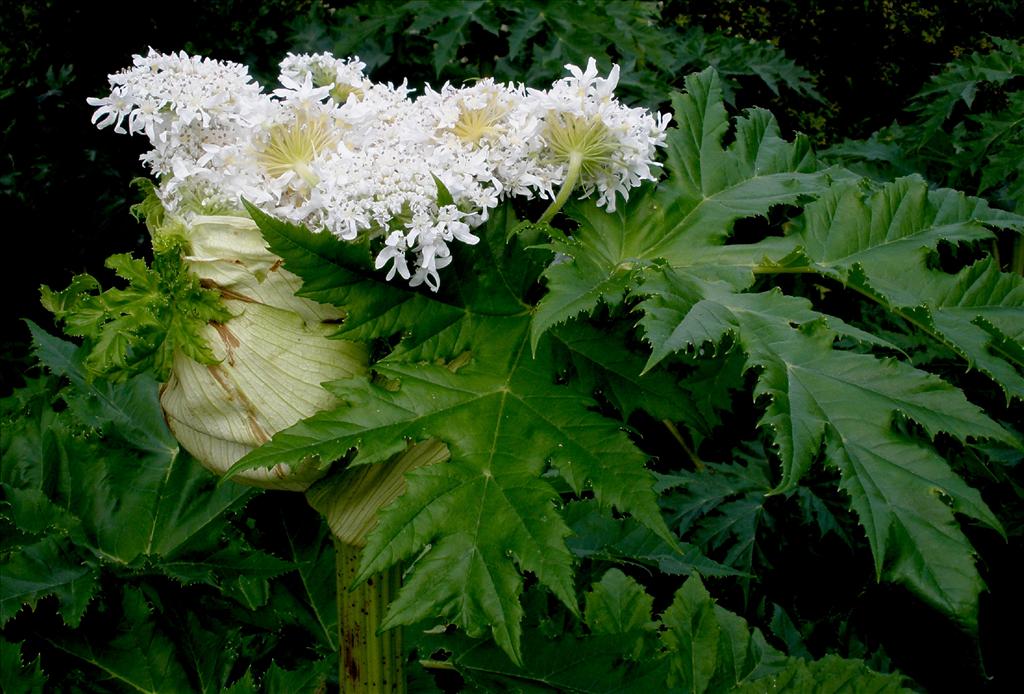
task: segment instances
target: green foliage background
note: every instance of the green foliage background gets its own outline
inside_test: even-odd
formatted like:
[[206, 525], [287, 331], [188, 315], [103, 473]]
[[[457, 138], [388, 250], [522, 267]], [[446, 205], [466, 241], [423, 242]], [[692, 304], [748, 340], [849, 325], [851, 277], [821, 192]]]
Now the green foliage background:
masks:
[[[3, 402], [2, 546], [11, 579], [48, 572], [51, 581], [4, 587], [19, 599], [0, 604], [3, 691], [34, 691], [47, 680], [85, 691], [290, 691], [330, 680], [336, 641], [329, 541], [303, 500], [218, 486], [168, 436], [145, 376], [118, 385], [86, 383], [84, 353], [35, 327], [30, 338], [16, 317], [51, 320], [38, 306], [38, 284], [61, 286], [76, 272], [96, 271], [113, 251], [147, 252], [143, 231], [127, 214], [140, 145], [91, 128], [85, 97], [103, 93], [106, 75], [149, 46], [244, 61], [266, 83], [285, 50], [359, 54], [377, 79], [457, 82], [483, 73], [542, 85], [590, 55], [623, 64], [625, 99], [664, 110], [685, 75], [715, 65], [730, 115], [755, 104], [775, 112], [782, 141], [808, 134], [771, 152], [778, 174], [809, 192], [824, 189], [823, 164], [838, 163], [875, 178], [875, 187], [828, 185], [845, 218], [824, 202], [809, 205], [804, 229], [791, 227], [804, 198], [791, 193], [720, 219], [721, 231], [761, 245], [746, 261], [710, 235], [696, 260], [667, 241], [648, 258], [624, 248], [590, 259], [569, 242], [559, 249], [576, 260], [547, 270], [548, 294], [532, 323], [518, 315], [517, 295], [472, 305], [503, 333], [541, 350], [542, 365], [582, 376], [581, 393], [602, 392], [601, 408], [642, 436], [642, 452], [656, 459], [662, 518], [685, 543], [682, 555], [669, 550], [652, 499], [580, 499], [563, 510], [551, 544], [569, 532], [568, 553], [585, 567], [576, 583], [557, 568], [533, 566], [538, 581], [568, 604], [574, 590], [583, 594], [586, 632], [536, 584], [509, 588], [525, 607], [520, 657], [532, 668], [527, 675], [479, 634], [422, 634], [414, 643], [421, 661], [450, 652], [462, 678], [415, 669], [413, 689], [494, 688], [518, 681], [525, 691], [615, 691], [616, 683], [673, 682], [686, 691], [718, 691], [747, 679], [796, 689], [860, 666], [837, 658], [862, 658], [878, 672], [901, 671], [928, 690], [998, 691], [1015, 677], [1014, 639], [1024, 607], [1019, 590], [1024, 540], [1019, 453], [966, 443], [968, 435], [999, 437], [976, 412], [976, 405], [1019, 434], [1022, 420], [1020, 370], [982, 354], [1004, 325], [977, 322], [967, 295], [1011, 296], [982, 256], [1020, 273], [1011, 236], [986, 229], [1013, 222], [997, 209], [1021, 211], [1020, 47], [991, 37], [1022, 38], [1024, 18], [1013, 2], [758, 2], [371, 2], [331, 5], [318, 2], [192, 2], [143, 5], [112, 18], [74, 2], [7, 3], [0, 8], [0, 106], [4, 113], [0, 205], [21, 274], [6, 273], [2, 393], [15, 392]], [[901, 355], [942, 375], [972, 397], [953, 406], [964, 415], [963, 431], [931, 429], [924, 411], [938, 401], [904, 401], [903, 441], [936, 440], [932, 461], [951, 497], [934, 497], [905, 527], [952, 527], [965, 578], [953, 594], [937, 591], [929, 602], [960, 618], [980, 599], [977, 636], [877, 576], [888, 554], [884, 535], [864, 534], [838, 486], [841, 472], [813, 464], [820, 444], [842, 459], [836, 437], [792, 436], [805, 461], [786, 471], [780, 489], [763, 444], [735, 452], [715, 447], [755, 440], [758, 423], [784, 421], [786, 401], [743, 400], [735, 393], [774, 394], [780, 363], [814, 363], [833, 336], [878, 356]], [[892, 227], [918, 244], [888, 264], [856, 264], [873, 247], [836, 249], [814, 231], [825, 217], [836, 231], [872, 219], [882, 198], [918, 204], [924, 224]], [[595, 346], [608, 333], [635, 340], [614, 300], [598, 306], [581, 298], [625, 293], [641, 303], [654, 372], [638, 379], [644, 363], [613, 363]], [[787, 270], [771, 279], [788, 294], [814, 297], [778, 319], [767, 281], [745, 286], [730, 270], [768, 261]], [[932, 224], [945, 199], [927, 184], [978, 194], [994, 207]], [[933, 251], [926, 262], [960, 273], [958, 287], [945, 286], [922, 265], [910, 301], [901, 285], [923, 246]], [[577, 236], [615, 237], [615, 222], [579, 207]], [[842, 478], [860, 517], [890, 518], [884, 501], [854, 492], [845, 469]], [[684, 335], [669, 329], [698, 303], [715, 319]], [[748, 336], [776, 330], [790, 352], [757, 353]], [[408, 346], [383, 367], [409, 379], [402, 361], [428, 356], [429, 344]], [[529, 394], [542, 388], [513, 363], [504, 374]], [[713, 119], [715, 98], [674, 104]], [[623, 215], [641, 229], [647, 196], [638, 196]], [[657, 412], [657, 402], [694, 401], [693, 413]], [[392, 427], [366, 455], [386, 455], [397, 438]], [[470, 374], [481, 397], [493, 391], [493, 374]], [[887, 577], [900, 580], [900, 562], [936, 562], [924, 555], [886, 564]], [[655, 670], [639, 674], [631, 666], [668, 651]], [[986, 505], [955, 485], [961, 477], [982, 490]], [[597, 510], [610, 503], [631, 515], [614, 521]], [[678, 439], [661, 418], [681, 418], [687, 427]], [[549, 660], [560, 651], [580, 653], [577, 664]], [[556, 325], [597, 308], [589, 324]], [[451, 378], [440, 368], [428, 378], [437, 389]], [[823, 150], [821, 167], [808, 156], [810, 141]], [[843, 352], [843, 368], [859, 371], [853, 352]], [[601, 487], [602, 460], [585, 473]], [[778, 242], [783, 226], [803, 250]], [[875, 692], [899, 688], [893, 678], [878, 680]], [[623, 260], [652, 262], [616, 273]], [[703, 263], [733, 286], [714, 284]], [[837, 376], [808, 369], [808, 381]], [[287, 455], [287, 441], [263, 453]], [[405, 622], [422, 617], [406, 602]], [[699, 643], [706, 658], [684, 657]], [[963, 375], [964, 356], [978, 368]], [[424, 412], [410, 427], [430, 425]], [[759, 213], [768, 222], [742, 226]], [[923, 316], [922, 296], [936, 309]]]

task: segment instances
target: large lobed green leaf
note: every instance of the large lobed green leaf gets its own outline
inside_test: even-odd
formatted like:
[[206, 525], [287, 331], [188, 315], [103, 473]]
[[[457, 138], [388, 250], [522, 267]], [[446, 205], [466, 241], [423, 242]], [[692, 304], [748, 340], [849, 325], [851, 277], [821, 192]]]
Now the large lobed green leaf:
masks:
[[[904, 583], [929, 602], [973, 629], [983, 583], [974, 565], [974, 553], [953, 513], [958, 513], [1001, 531], [999, 523], [979, 495], [938, 455], [932, 440], [941, 433], [965, 442], [988, 440], [1019, 447], [1021, 443], [966, 399], [962, 391], [903, 362], [837, 349], [840, 343], [898, 352], [892, 344], [870, 332], [813, 309], [810, 301], [778, 291], [750, 292], [756, 274], [811, 273], [828, 276], [864, 294], [994, 378], [1009, 396], [1020, 394], [1023, 314], [1020, 279], [1003, 274], [988, 260], [951, 275], [932, 268], [931, 257], [941, 243], [971, 243], [992, 238], [994, 228], [1020, 228], [1023, 219], [951, 190], [929, 190], [921, 179], [912, 177], [879, 187], [855, 180], [846, 172], [818, 170], [805, 142], [784, 143], [769, 115], [758, 111], [734, 120], [733, 143], [721, 147], [729, 126], [713, 70], [687, 79], [688, 93], [674, 99], [679, 128], [668, 136], [667, 178], [655, 192], [637, 196], [616, 215], [605, 215], [591, 205], [579, 205], [572, 213], [580, 224], [570, 239], [555, 241], [554, 247], [571, 258], [547, 270], [548, 293], [540, 302], [531, 333], [536, 342], [554, 325], [598, 304], [646, 296], [636, 309], [651, 352], [647, 369], [676, 355], [725, 354], [735, 344], [745, 356], [744, 368], [758, 374], [754, 394], [766, 407], [761, 426], [777, 447], [783, 474], [776, 491], [791, 490], [815, 461], [837, 466], [851, 503], [867, 533], [878, 574]], [[730, 242], [736, 220], [764, 214], [779, 204], [807, 207], [787, 228], [788, 234], [749, 244]], [[908, 418], [923, 431], [919, 437], [901, 429]]]
[[957, 475], [927, 441], [917, 440], [894, 429], [894, 419], [905, 416], [921, 426], [930, 439], [943, 432], [964, 441], [985, 438], [1015, 445], [1014, 438], [964, 397], [961, 391], [904, 363], [832, 348], [838, 334], [827, 326], [830, 320], [841, 331], [845, 324], [810, 310], [805, 301], [773, 292], [735, 295], [718, 284], [704, 284], [689, 278], [689, 286], [705, 298], [680, 302], [680, 283], [666, 274], [666, 281], [648, 286], [652, 296], [640, 306], [646, 311], [641, 322], [655, 346], [655, 355], [721, 341], [731, 334], [747, 355], [747, 365], [760, 371], [754, 396], [763, 396], [768, 403], [761, 423], [776, 442], [784, 475], [777, 491], [792, 489], [825, 448], [825, 462], [840, 468], [843, 489], [847, 491], [870, 542], [878, 574], [907, 584], [927, 601], [974, 627], [978, 597], [984, 585], [974, 566], [973, 551], [953, 515], [954, 510], [1001, 531], [1000, 524], [978, 494]]
[[[311, 516], [311, 532], [301, 526], [303, 504], [284, 511], [290, 522], [282, 530], [292, 548], [285, 561], [251, 546], [252, 537], [266, 538], [265, 529], [237, 528], [231, 512], [255, 497], [251, 488], [223, 484], [176, 447], [162, 419], [152, 378], [135, 377], [118, 384], [84, 379], [83, 351], [32, 326], [37, 357], [53, 372], [0, 401], [0, 499], [0, 526], [4, 529], [0, 555], [0, 625], [23, 643], [21, 653], [35, 653], [45, 643], [43, 661], [22, 665], [18, 645], [0, 641], [0, 688], [14, 692], [88, 687], [106, 690], [222, 692], [236, 679], [236, 691], [297, 691], [322, 685], [332, 664], [324, 660], [294, 672], [267, 665], [271, 653], [280, 663], [309, 658], [311, 647], [330, 653], [336, 630], [333, 551]], [[297, 565], [301, 571], [295, 583], [274, 578]]]
[[559, 491], [543, 476], [550, 466], [578, 493], [590, 491], [604, 508], [626, 512], [676, 546], [661, 518], [644, 454], [635, 448], [617, 423], [593, 412], [594, 401], [558, 383], [559, 367], [546, 338], [533, 356], [528, 344], [531, 308], [521, 297], [534, 284], [539, 267], [527, 251], [504, 245], [508, 230], [516, 223], [506, 211], [497, 212], [484, 232], [485, 240], [462, 263], [450, 294], [433, 297], [384, 284], [355, 251], [329, 236], [319, 235], [255, 214], [273, 252], [283, 257], [288, 268], [303, 277], [305, 295], [342, 304], [348, 315], [340, 331], [347, 339], [402, 338], [397, 347], [375, 366], [376, 380], [355, 379], [327, 384], [343, 404], [289, 428], [239, 462], [235, 470], [317, 458], [325, 465], [354, 451], [350, 465], [381, 463], [405, 448], [406, 442], [437, 438], [449, 448], [452, 460], [409, 472], [407, 493], [383, 511], [364, 552], [361, 579], [403, 560], [416, 559], [404, 587], [388, 612], [388, 627], [442, 614], [474, 636], [491, 631], [500, 646], [518, 662], [520, 657], [522, 570], [531, 572], [573, 610], [577, 607], [572, 582], [572, 557], [564, 541], [570, 530], [558, 510]]
[[615, 303], [625, 291], [636, 286], [654, 260], [725, 280], [742, 290], [753, 282], [752, 271], [771, 246], [724, 245], [737, 219], [766, 215], [774, 206], [804, 202], [824, 192], [835, 172], [820, 171], [806, 138], [800, 136], [793, 142], [784, 141], [770, 112], [754, 108], [733, 122], [733, 141], [725, 147], [722, 142], [730, 128], [717, 73], [712, 69], [686, 77], [687, 91], [672, 98], [678, 127], [668, 136], [666, 169], [670, 177], [659, 186], [641, 189], [613, 215], [589, 203], [578, 204], [569, 213], [581, 224], [571, 239], [554, 243], [555, 249], [572, 257], [572, 262], [552, 265], [545, 273], [549, 290], [538, 306], [533, 327], [533, 341], [552, 326], [595, 307], [602, 300]]
[[993, 228], [1024, 229], [1024, 218], [989, 206], [984, 201], [947, 189], [929, 190], [923, 179], [910, 176], [878, 188], [853, 182], [836, 186], [809, 207], [794, 224], [794, 232], [789, 238], [798, 246], [793, 255], [779, 262], [791, 271], [804, 270], [832, 277], [861, 291], [960, 354], [970, 366], [980, 369], [1000, 385], [1008, 398], [1024, 398], [1024, 381], [1019, 370], [1024, 369], [1024, 337], [1020, 326], [1024, 324], [1024, 288], [1020, 276], [1001, 272], [993, 260], [981, 260], [953, 275], [930, 267], [929, 258], [941, 242], [951, 243], [993, 240]]
[[[226, 550], [210, 551], [202, 543], [217, 544], [221, 530], [216, 520], [251, 496], [251, 491], [237, 486], [217, 486], [217, 481], [180, 450], [167, 429], [157, 400], [157, 385], [150, 376], [140, 375], [121, 383], [87, 380], [84, 351], [31, 325], [37, 358], [54, 374], [67, 378], [70, 384], [59, 392], [67, 408], [57, 413], [52, 408], [53, 393], [43, 392], [36, 401], [22, 404], [16, 425], [4, 431], [0, 480], [8, 505], [0, 511], [22, 534], [0, 557], [0, 625], [26, 605], [35, 607], [40, 598], [55, 595], [63, 618], [71, 626], [79, 624], [98, 587], [105, 566], [129, 570], [154, 568], [184, 580], [200, 580], [227, 588], [240, 559]], [[183, 576], [172, 567], [203, 564], [202, 573]], [[249, 552], [250, 562], [273, 558]], [[277, 574], [291, 566], [271, 562]]]
[[138, 590], [126, 590], [121, 606], [124, 618], [115, 636], [108, 640], [93, 639], [89, 633], [77, 634], [60, 642], [59, 647], [78, 658], [95, 666], [108, 678], [117, 682], [123, 687], [142, 692], [173, 692], [186, 691], [191, 688], [188, 678], [176, 658], [174, 645], [167, 636], [155, 627], [150, 619], [152, 608]]

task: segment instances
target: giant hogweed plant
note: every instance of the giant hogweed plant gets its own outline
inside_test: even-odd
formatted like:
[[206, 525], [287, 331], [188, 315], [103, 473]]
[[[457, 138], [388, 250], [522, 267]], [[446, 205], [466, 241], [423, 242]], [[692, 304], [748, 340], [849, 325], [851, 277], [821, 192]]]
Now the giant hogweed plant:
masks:
[[[729, 121], [715, 70], [691, 75], [673, 101], [675, 125], [614, 103], [615, 76], [599, 79], [592, 65], [540, 94], [493, 83], [426, 94], [422, 112], [393, 87], [365, 82], [355, 62], [300, 55], [286, 59], [280, 100], [262, 102], [239, 72], [199, 62], [254, 100], [212, 101], [168, 123], [159, 109], [131, 117], [122, 79], [97, 116], [152, 137], [151, 167], [164, 174], [147, 210], [156, 252], [152, 268], [121, 258], [111, 263], [132, 285], [100, 292], [91, 278], [43, 295], [70, 333], [85, 338], [81, 352], [37, 331], [40, 359], [84, 388], [118, 373], [144, 389], [160, 378], [166, 420], [187, 450], [228, 479], [303, 491], [336, 537], [337, 633], [326, 640], [339, 654], [338, 680], [346, 692], [404, 687], [402, 630], [426, 670], [459, 672], [467, 683], [487, 688], [514, 681], [569, 691], [750, 691], [844, 681], [872, 691], [900, 691], [901, 677], [873, 673], [857, 660], [787, 657], [741, 617], [714, 604], [704, 581], [729, 574], [756, 582], [753, 542], [766, 497], [816, 498], [809, 477], [830, 468], [870, 548], [863, 558], [879, 580], [897, 582], [969, 631], [976, 629], [982, 581], [962, 521], [1003, 533], [1000, 520], [954, 464], [959, 451], [977, 457], [1018, 455], [1021, 434], [972, 403], [964, 390], [910, 360], [907, 342], [930, 342], [990, 380], [1008, 402], [1024, 398], [1021, 280], [983, 254], [996, 229], [1020, 232], [1023, 219], [951, 190], [933, 190], [915, 176], [880, 185], [817, 162], [805, 139], [783, 140], [770, 113], [755, 109]], [[52, 592], [74, 626], [96, 585], [23, 589], [37, 564], [15, 559], [4, 589], [5, 618]], [[428, 124], [430, 150], [401, 151], [417, 139], [369, 126], [387, 112]], [[874, 308], [872, 313], [839, 315], [796, 277], [811, 277]], [[15, 510], [46, 494], [38, 474], [5, 475]], [[736, 230], [750, 219], [786, 217], [780, 233], [747, 243]], [[729, 422], [740, 398], [759, 414], [758, 429], [740, 438]], [[662, 427], [684, 454], [651, 456], [649, 440]], [[976, 258], [951, 269], [935, 259], [950, 247], [974, 249]], [[139, 61], [141, 80], [179, 59], [152, 55]], [[385, 192], [361, 177], [396, 164]], [[218, 131], [218, 142], [190, 149], [196, 127]], [[731, 544], [730, 535], [743, 540], [718, 563], [700, 553]], [[146, 599], [130, 594], [124, 613], [144, 612]], [[665, 145], [664, 165], [653, 164], [654, 147]], [[830, 513], [820, 501], [810, 505], [820, 520]], [[134, 556], [160, 557], [151, 543]], [[673, 584], [666, 596], [651, 575]], [[178, 137], [181, 151], [160, 150]]]

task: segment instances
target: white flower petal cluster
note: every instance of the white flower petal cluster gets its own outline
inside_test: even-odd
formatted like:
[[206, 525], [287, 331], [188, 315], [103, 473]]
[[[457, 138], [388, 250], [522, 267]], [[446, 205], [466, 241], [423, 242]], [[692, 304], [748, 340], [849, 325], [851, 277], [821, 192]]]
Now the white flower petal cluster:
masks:
[[241, 65], [180, 54], [163, 55], [151, 49], [147, 56], [135, 56], [133, 68], [110, 76], [111, 95], [88, 102], [97, 108], [92, 121], [101, 128], [113, 125], [116, 132], [146, 135], [153, 148], [141, 157], [160, 181], [158, 191], [165, 206], [178, 217], [239, 211], [243, 199], [278, 217], [349, 240], [369, 236], [379, 247], [375, 265], [388, 275], [437, 290], [441, 284], [438, 271], [452, 262], [452, 243], [475, 244], [480, 240], [473, 232], [502, 200], [514, 196], [551, 198], [554, 211], [573, 190], [599, 194], [598, 204], [614, 211], [616, 195], [656, 176], [655, 148], [663, 144], [669, 117], [623, 106], [614, 97], [618, 67], [606, 78], [599, 77], [593, 58], [585, 70], [566, 65], [571, 75], [544, 91], [484, 79], [464, 88], [447, 84], [413, 99], [406, 85], [372, 83], [358, 58], [338, 59], [328, 53], [289, 55], [280, 64], [280, 88], [266, 94]]
[[357, 58], [339, 59], [327, 52], [318, 54], [289, 54], [280, 65], [280, 72], [282, 83], [286, 80], [301, 82], [308, 76], [317, 87], [328, 87], [332, 99], [339, 104], [345, 104], [350, 96], [359, 100], [372, 85], [364, 73], [366, 65]]
[[577, 185], [583, 188], [583, 197], [589, 196], [596, 188], [599, 194], [597, 204], [614, 212], [617, 193], [628, 199], [629, 190], [647, 180], [656, 180], [653, 170], [660, 166], [655, 160], [656, 148], [664, 145], [667, 127], [670, 121], [669, 114], [652, 115], [647, 109], [625, 107], [613, 96], [619, 77], [619, 67], [615, 64], [607, 78], [599, 77], [595, 59], [591, 57], [585, 70], [573, 65], [567, 65], [570, 76], [558, 81], [547, 91], [530, 90], [532, 114], [542, 123], [541, 134], [545, 144], [540, 160], [562, 165], [568, 173], [576, 156], [580, 169]]

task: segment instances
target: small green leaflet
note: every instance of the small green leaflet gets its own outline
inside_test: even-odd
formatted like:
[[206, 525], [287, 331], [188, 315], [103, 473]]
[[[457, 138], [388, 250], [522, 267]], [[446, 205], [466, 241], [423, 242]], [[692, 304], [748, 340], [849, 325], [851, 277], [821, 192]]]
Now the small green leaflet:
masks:
[[411, 25], [410, 30], [421, 31], [434, 27], [427, 35], [434, 43], [433, 59], [435, 75], [439, 76], [444, 68], [456, 61], [457, 48], [468, 43], [466, 36], [472, 23], [493, 35], [498, 36], [500, 22], [495, 15], [495, 8], [489, 3], [482, 0], [470, 0], [454, 5], [427, 3], [420, 3], [418, 8], [419, 12]]
[[0, 690], [12, 694], [42, 694], [47, 683], [40, 661], [38, 654], [33, 662], [25, 662], [22, 653], [21, 646], [0, 638]]
[[682, 420], [704, 432], [711, 431], [710, 416], [691, 403], [689, 391], [681, 386], [674, 375], [664, 370], [642, 374], [644, 361], [640, 355], [625, 346], [625, 330], [608, 328], [603, 331], [583, 322], [575, 322], [551, 331], [555, 344], [564, 350], [583, 391], [600, 391], [619, 412], [624, 421], [637, 411], [644, 410], [656, 418], [677, 421]]
[[165, 614], [149, 614], [150, 623], [142, 627], [165, 632], [173, 644], [175, 654], [188, 675], [194, 691], [203, 694], [213, 694], [222, 692], [231, 671], [238, 663], [243, 641], [240, 627], [232, 625], [226, 628], [221, 624], [214, 623], [207, 615], [185, 610], [167, 610]]
[[[760, 527], [765, 518], [764, 506], [772, 487], [768, 462], [763, 455], [758, 456], [736, 451], [737, 462], [728, 464], [704, 463], [703, 468], [697, 471], [680, 470], [672, 474], [658, 476], [657, 490], [671, 492], [661, 496], [662, 507], [667, 512], [669, 525], [682, 537], [686, 537], [707, 552], [728, 546], [724, 559], [725, 563], [739, 571], [752, 575], [755, 548]], [[737, 461], [746, 457], [746, 465]], [[749, 583], [743, 582], [744, 590]]]
[[593, 634], [616, 636], [626, 641], [631, 646], [627, 651], [632, 660], [639, 660], [644, 652], [647, 641], [656, 633], [657, 625], [652, 619], [653, 599], [633, 580], [617, 569], [610, 569], [587, 595], [584, 619]]
[[727, 103], [734, 104], [737, 76], [758, 76], [773, 94], [778, 95], [780, 83], [797, 94], [823, 103], [823, 99], [813, 86], [813, 78], [805, 69], [788, 58], [784, 52], [772, 43], [756, 41], [717, 32], [707, 33], [699, 26], [689, 26], [673, 47], [674, 53], [684, 60], [688, 70], [705, 65], [713, 66], [723, 80], [723, 94]]
[[0, 574], [0, 625], [4, 624], [26, 604], [34, 609], [39, 599], [54, 594], [60, 602], [60, 613], [65, 623], [73, 627], [77, 626], [99, 587], [97, 572], [91, 562], [89, 553], [75, 546], [72, 541], [52, 536], [25, 547], [3, 564]]
[[683, 576], [696, 571], [706, 576], [733, 576], [737, 572], [704, 556], [696, 546], [676, 541], [669, 544], [659, 535], [631, 518], [615, 519], [600, 510], [594, 500], [581, 500], [566, 504], [563, 514], [572, 531], [567, 543], [574, 555], [580, 558], [607, 562], [623, 566], [636, 566], [649, 567], [669, 575]]
[[166, 380], [172, 366], [174, 353], [178, 350], [201, 363], [217, 363], [200, 331], [211, 321], [225, 321], [232, 318], [216, 291], [203, 288], [198, 278], [189, 271], [184, 259], [184, 241], [167, 236], [158, 243], [154, 240], [154, 258], [151, 266], [124, 253], [109, 257], [105, 265], [130, 284], [125, 288], [102, 289], [100, 283], [90, 275], [77, 275], [66, 290], [56, 292], [45, 286], [41, 287], [42, 303], [62, 324], [67, 335], [83, 337], [90, 351], [85, 362], [91, 378], [98, 375], [119, 378], [149, 371], [159, 380]]
[[1012, 41], [993, 37], [992, 42], [997, 48], [988, 53], [975, 52], [947, 66], [946, 70], [932, 77], [914, 98], [913, 112], [918, 114], [923, 135], [918, 143], [918, 147], [924, 147], [953, 113], [956, 106], [961, 102], [969, 109], [973, 106], [979, 87], [986, 85], [999, 85], [1007, 83], [1024, 73], [1024, 47]]
[[437, 189], [437, 196], [436, 201], [438, 208], [454, 204], [453, 198], [450, 192], [441, 179], [435, 175], [431, 174]]
[[460, 256], [456, 270], [448, 274], [455, 293], [436, 297], [386, 284], [358, 249], [253, 212], [273, 252], [284, 258], [286, 267], [304, 278], [303, 295], [335, 302], [349, 313], [340, 333], [347, 339], [403, 338], [395, 350], [375, 366], [378, 382], [358, 378], [327, 385], [344, 405], [318, 414], [282, 432], [237, 464], [235, 471], [318, 457], [325, 464], [356, 451], [350, 465], [377, 463], [404, 449], [406, 440], [440, 439], [451, 450], [451, 461], [411, 471], [406, 494], [380, 514], [379, 524], [368, 539], [360, 580], [395, 563], [418, 557], [389, 613], [386, 626], [412, 623], [441, 613], [475, 637], [489, 631], [515, 662], [520, 661], [522, 571], [530, 571], [572, 610], [577, 608], [572, 582], [572, 556], [564, 543], [569, 530], [556, 505], [560, 495], [542, 475], [550, 465], [579, 493], [589, 489], [605, 509], [618, 508], [675, 545], [660, 516], [644, 454], [635, 448], [618, 424], [591, 411], [594, 401], [556, 383], [559, 368], [546, 339], [532, 356], [528, 345], [531, 307], [521, 299], [539, 274], [538, 253], [504, 245], [507, 233], [517, 222], [506, 210], [498, 210], [482, 233], [482, 243]]

